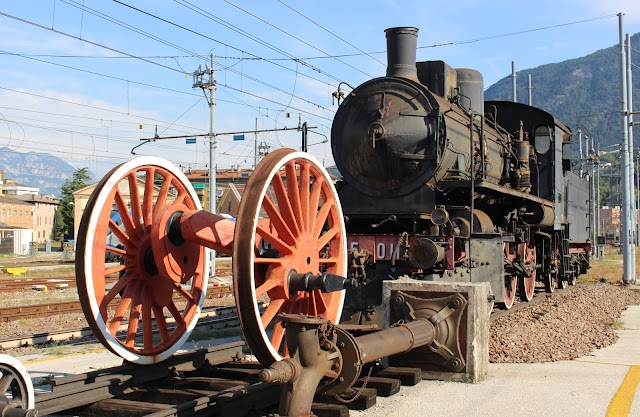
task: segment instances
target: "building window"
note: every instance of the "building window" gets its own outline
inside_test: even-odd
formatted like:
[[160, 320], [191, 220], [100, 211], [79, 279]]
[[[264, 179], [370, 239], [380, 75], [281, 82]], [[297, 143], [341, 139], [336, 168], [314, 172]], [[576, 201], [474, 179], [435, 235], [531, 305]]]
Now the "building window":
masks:
[[23, 214], [23, 212], [21, 209], [20, 211], [20, 216], [24, 215]]
[[16, 215], [17, 215], [17, 210], [13, 210], [13, 214]]

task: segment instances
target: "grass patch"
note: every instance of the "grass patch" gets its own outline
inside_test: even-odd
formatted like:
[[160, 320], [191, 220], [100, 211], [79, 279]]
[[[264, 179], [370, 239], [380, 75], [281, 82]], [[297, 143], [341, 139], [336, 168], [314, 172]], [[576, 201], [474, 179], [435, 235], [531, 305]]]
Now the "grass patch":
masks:
[[[622, 281], [623, 257], [618, 247], [607, 245], [605, 248], [605, 254], [604, 259], [600, 260], [592, 258], [591, 261], [591, 267], [586, 274], [579, 277], [578, 280], [579, 283], [590, 283], [594, 282], [607, 283], [618, 283]], [[636, 269], [640, 268], [640, 248], [636, 248]]]
[[624, 321], [620, 319], [617, 319], [607, 324], [609, 325], [615, 330], [620, 330], [624, 329]]
[[69, 348], [65, 346], [52, 346], [44, 349], [44, 353], [49, 356], [63, 356], [68, 354], [69, 352]]
[[240, 326], [234, 327], [228, 327], [220, 329], [207, 329], [195, 328], [188, 339], [188, 341], [195, 342], [204, 340], [213, 339], [236, 337], [242, 337], [242, 332]]

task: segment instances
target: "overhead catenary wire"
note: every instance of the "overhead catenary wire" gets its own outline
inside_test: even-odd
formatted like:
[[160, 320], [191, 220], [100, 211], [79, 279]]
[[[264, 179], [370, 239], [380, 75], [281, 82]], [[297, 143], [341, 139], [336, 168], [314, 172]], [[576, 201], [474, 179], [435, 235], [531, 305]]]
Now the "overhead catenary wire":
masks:
[[[387, 64], [381, 61], [375, 57], [371, 54], [364, 51], [355, 45], [321, 25], [314, 20], [310, 18], [282, 0], [278, 0], [280, 3], [289, 9], [315, 25], [333, 36], [357, 50], [363, 54], [369, 57], [382, 65], [386, 67]], [[339, 58], [335, 56], [326, 56], [338, 59]]]
[[[191, 33], [242, 53], [251, 56], [247, 59], [263, 60], [285, 70], [293, 72], [295, 70], [280, 64], [276, 63], [274, 59], [264, 58], [250, 52], [237, 47], [228, 43], [212, 37], [154, 14], [133, 6], [118, 0], [113, 0], [115, 2], [142, 14], [178, 28], [187, 32]], [[327, 76], [339, 82], [342, 80], [309, 64], [302, 62], [302, 64], [315, 71]], [[269, 48], [277, 52], [285, 54], [288, 60], [298, 61], [298, 59], [284, 51], [267, 44]], [[303, 73], [301, 75], [310, 79], [335, 87], [336, 85]], [[183, 5], [191, 10], [215, 21], [212, 17], [187, 6]], [[209, 60], [206, 57], [202, 60]], [[232, 58], [235, 59], [242, 59], [240, 58]], [[221, 65], [219, 62], [217, 65]]]
[[[332, 55], [317, 47], [311, 44], [297, 36], [279, 27], [249, 11], [233, 3], [229, 0], [224, 0], [225, 2], [247, 14], [262, 22], [294, 39], [328, 56], [332, 56]], [[375, 78], [374, 76], [339, 58], [334, 57], [334, 59], [343, 64], [371, 78]]]
[[[80, 41], [86, 42], [95, 46], [101, 47], [105, 49], [147, 62], [182, 74], [186, 74], [182, 71], [129, 53], [113, 48], [82, 38], [54, 29], [36, 23], [0, 11], [0, 15], [50, 31], [70, 37]], [[294, 96], [298, 99], [327, 111], [332, 111], [332, 110], [311, 101], [298, 96]], [[288, 92], [268, 84], [254, 77], [245, 76], [254, 81], [272, 88], [277, 89], [285, 94], [289, 94]], [[255, 94], [251, 94], [241, 89], [235, 89], [237, 91], [263, 99], [265, 99]], [[283, 106], [285, 105], [274, 100], [266, 100], [276, 104]], [[297, 108], [295, 109], [301, 112], [306, 113], [304, 110]], [[224, 85], [225, 87], [230, 88], [230, 86]]]

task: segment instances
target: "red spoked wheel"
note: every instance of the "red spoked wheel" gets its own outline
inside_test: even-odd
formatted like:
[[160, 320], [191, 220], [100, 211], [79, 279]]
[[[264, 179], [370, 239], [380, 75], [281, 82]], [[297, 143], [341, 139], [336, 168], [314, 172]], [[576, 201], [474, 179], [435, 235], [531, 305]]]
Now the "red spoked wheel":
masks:
[[[79, 298], [86, 318], [95, 335], [108, 349], [128, 361], [144, 365], [156, 363], [167, 358], [180, 348], [195, 326], [205, 297], [208, 265], [206, 248], [187, 242], [181, 246], [180, 259], [181, 275], [167, 273], [167, 268], [176, 267], [176, 259], [154, 259], [152, 243], [159, 233], [153, 228], [169, 212], [203, 209], [188, 179], [174, 166], [161, 158], [145, 156], [123, 163], [108, 173], [97, 185], [87, 203], [78, 232], [76, 267]], [[120, 264], [114, 266], [106, 264], [105, 257], [108, 252], [120, 258]], [[106, 284], [106, 277], [119, 273], [119, 280], [111, 287]]]
[[[516, 294], [518, 279], [517, 277], [511, 274], [505, 274], [504, 279], [505, 286], [504, 289], [504, 302], [500, 305], [505, 309], [509, 309], [513, 306], [516, 296]], [[512, 253], [511, 247], [509, 242], [504, 242], [504, 248], [505, 260], [513, 261], [516, 257], [516, 253]]]
[[[323, 272], [344, 276], [347, 270], [346, 236], [343, 216], [336, 191], [326, 170], [310, 155], [290, 149], [280, 149], [269, 154], [258, 166], [248, 181], [240, 206], [235, 232], [233, 262], [234, 290], [241, 324], [247, 343], [259, 361], [266, 367], [288, 355], [284, 341], [285, 330], [280, 321], [278, 313], [295, 313], [324, 317], [334, 323], [339, 321], [344, 299], [344, 291], [330, 292], [289, 290], [289, 278], [292, 273], [317, 275]], [[269, 303], [264, 312], [259, 309], [260, 300]]]
[[518, 278], [518, 292], [520, 300], [528, 302], [534, 297], [536, 281], [536, 248], [532, 241], [528, 244], [522, 244], [521, 256], [523, 255], [525, 267], [530, 273], [530, 277], [522, 276]]

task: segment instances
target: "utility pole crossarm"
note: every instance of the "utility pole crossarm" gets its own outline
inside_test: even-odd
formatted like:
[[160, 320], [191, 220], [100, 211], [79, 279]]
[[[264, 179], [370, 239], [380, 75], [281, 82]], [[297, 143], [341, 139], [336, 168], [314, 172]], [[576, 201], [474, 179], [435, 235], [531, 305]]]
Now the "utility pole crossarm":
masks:
[[[211, 136], [211, 133], [194, 134], [188, 135], [180, 135], [159, 137], [149, 138], [143, 138], [139, 140], [145, 141], [173, 139], [188, 138], [195, 137], [226, 136], [238, 134], [260, 133], [269, 132], [285, 131], [300, 130], [300, 127], [284, 127], [282, 128], [267, 129], [255, 130], [248, 130], [227, 132], [215, 133]], [[307, 126], [307, 129], [316, 129], [318, 126]]]

